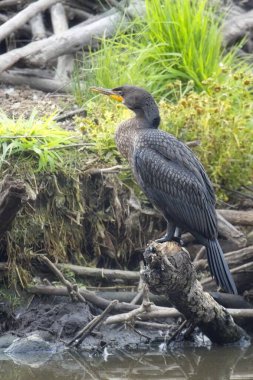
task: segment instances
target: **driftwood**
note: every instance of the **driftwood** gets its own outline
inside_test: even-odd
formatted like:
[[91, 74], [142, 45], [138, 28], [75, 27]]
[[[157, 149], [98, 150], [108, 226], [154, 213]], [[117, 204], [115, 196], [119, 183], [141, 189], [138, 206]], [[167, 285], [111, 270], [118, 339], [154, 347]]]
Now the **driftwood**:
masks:
[[[73, 53], [87, 46], [92, 46], [92, 41], [96, 38], [104, 36], [112, 36], [118, 28], [120, 23], [121, 27], [125, 26], [123, 21], [122, 23], [122, 14], [116, 10], [113, 14], [107, 17], [102, 18], [87, 25], [72, 28], [60, 34], [54, 35], [46, 39], [39, 41], [35, 41], [23, 47], [12, 50], [0, 56], [0, 72], [2, 72], [10, 67], [23, 58], [28, 64], [35, 65], [44, 65], [51, 60], [68, 53]], [[143, 11], [143, 2], [135, 0], [137, 1], [130, 5], [126, 10], [130, 13], [134, 13]], [[1, 26], [0, 28], [0, 34], [1, 32]]]
[[29, 22], [30, 26], [31, 26], [32, 38], [33, 41], [40, 40], [47, 37], [47, 34], [43, 19], [42, 13], [39, 13], [34, 16], [33, 16]]
[[223, 38], [224, 44], [225, 46], [229, 46], [239, 41], [240, 40], [252, 30], [253, 26], [253, 10], [250, 10], [252, 11], [242, 13], [233, 17], [226, 22], [223, 27]]
[[16, 215], [21, 208], [23, 204], [29, 200], [29, 195], [26, 187], [23, 181], [13, 179], [10, 175], [6, 175], [4, 179], [0, 183], [0, 237], [7, 231], [11, 228], [12, 223], [16, 216]]
[[[104, 36], [111, 37], [122, 26], [137, 13], [141, 16], [145, 14], [145, 2], [141, 0], [134, 0], [130, 3], [126, 0], [106, 0], [107, 7], [98, 0], [92, 1], [81, 1], [39, 0], [35, 1], [27, 0], [23, 1], [3, 0], [0, 3], [0, 25], [0, 41], [11, 36], [11, 44], [8, 40], [0, 59], [0, 74], [22, 60], [22, 65], [45, 67], [54, 64], [57, 58], [56, 70], [51, 79], [69, 78], [73, 68], [73, 57], [76, 52], [83, 50], [97, 49], [100, 43], [98, 39]], [[241, 7], [233, 7], [231, 12], [224, 11], [228, 16], [223, 27], [224, 41], [225, 47], [245, 36], [251, 37], [252, 11], [247, 12], [242, 9], [244, 2], [242, 2]], [[31, 87], [40, 88], [45, 91], [51, 91], [53, 84], [47, 83], [39, 77], [28, 83]], [[241, 56], [253, 51], [252, 37], [248, 39], [240, 51]], [[5, 76], [5, 83], [22, 84], [22, 79], [16, 76], [7, 81]], [[50, 9], [51, 21], [49, 20], [47, 9]], [[51, 28], [47, 28], [51, 24], [53, 28], [53, 36]], [[59, 85], [54, 88], [58, 90]], [[241, 242], [238, 246], [242, 247]]]
[[[68, 290], [63, 286], [57, 286], [57, 287], [49, 285], [36, 285], [28, 288], [27, 291], [32, 294], [41, 294], [55, 296], [68, 296], [69, 294]], [[83, 287], [80, 287], [79, 290], [80, 294], [84, 297], [86, 301], [90, 303], [103, 310], [110, 304], [111, 300], [107, 300], [101, 297], [96, 295], [94, 292], [90, 291]], [[115, 312], [121, 313], [123, 312], [130, 311], [134, 309], [138, 308], [138, 306], [125, 303], [118, 303], [115, 307]]]
[[94, 277], [98, 279], [102, 279], [111, 280], [121, 279], [127, 281], [133, 281], [138, 282], [140, 278], [140, 273], [136, 271], [117, 270], [109, 269], [98, 268], [84, 267], [76, 265], [68, 264], [57, 264], [57, 267], [62, 270], [63, 269], [71, 270], [72, 272], [81, 277], [87, 278], [88, 277]]
[[164, 244], [152, 243], [145, 252], [144, 256], [147, 264], [147, 268], [142, 274], [146, 283], [149, 285], [150, 291], [156, 294], [164, 294], [185, 317], [189, 321], [200, 328], [209, 338], [212, 342], [221, 344], [237, 342], [244, 337], [246, 337], [246, 333], [234, 322], [228, 311], [219, 305], [208, 293], [204, 292], [202, 287], [198, 280], [188, 252], [174, 243], [169, 242]]
[[[50, 10], [51, 16], [51, 20], [53, 27], [54, 34], [60, 34], [67, 30], [68, 30], [68, 21], [66, 15], [64, 6], [60, 3], [56, 3], [58, 4], [53, 5]], [[65, 80], [70, 77], [73, 69], [74, 63], [74, 56], [71, 54], [67, 54], [58, 58], [57, 63], [57, 65], [55, 75], [55, 79], [65, 79]]]
[[113, 300], [100, 315], [97, 316], [89, 323], [82, 329], [78, 332], [74, 338], [69, 342], [68, 342], [67, 346], [72, 346], [76, 347], [80, 345], [85, 338], [93, 331], [95, 327], [98, 327], [112, 310], [114, 309], [118, 302], [117, 300]]
[[230, 252], [225, 254], [226, 259], [229, 264], [230, 267], [238, 266], [245, 263], [249, 261], [253, 261], [253, 246], [249, 246], [247, 247], [246, 247], [237, 251]]
[[245, 211], [238, 210], [234, 210], [218, 209], [217, 212], [224, 218], [229, 222], [233, 224], [238, 225], [252, 226], [253, 224], [253, 210]]
[[[231, 274], [232, 272], [237, 288], [242, 292], [253, 287], [253, 262], [249, 262], [249, 263], [244, 264], [231, 269]], [[201, 279], [201, 283], [205, 290], [215, 290], [217, 286], [216, 285], [214, 280], [210, 277], [209, 277], [202, 280]]]
[[59, 1], [60, 0], [40, 0], [31, 4], [12, 18], [9, 20], [4, 24], [0, 26], [0, 42], [4, 39], [9, 35], [21, 27], [39, 12], [43, 11]]
[[[27, 287], [27, 291], [32, 294], [42, 295], [59, 296], [68, 296], [69, 294], [68, 290], [63, 286], [41, 285], [36, 285], [28, 288]], [[142, 320], [146, 320], [154, 318], [182, 317], [182, 313], [180, 313], [177, 309], [173, 308], [163, 307], [158, 307], [154, 305], [151, 305], [151, 311], [139, 316]], [[129, 303], [123, 302], [119, 302], [115, 307], [115, 312], [120, 313], [112, 319], [108, 319], [107, 323], [112, 323], [125, 322], [125, 316], [127, 315], [127, 320], [129, 320], [128, 314], [124, 314], [130, 312], [134, 310], [139, 309], [139, 306], [133, 305]], [[100, 296], [98, 296], [93, 292], [89, 291], [83, 287], [79, 288], [80, 293], [86, 300], [88, 302], [103, 310], [110, 304], [111, 300], [106, 299]], [[229, 313], [232, 317], [245, 318], [253, 319], [253, 309], [227, 309]]]
[[81, 295], [78, 288], [76, 284], [73, 285], [70, 281], [67, 280], [64, 276], [48, 258], [44, 256], [36, 256], [37, 258], [46, 264], [49, 268], [58, 278], [66, 287], [67, 290], [72, 300], [77, 300], [81, 302], [86, 302], [85, 298]]
[[14, 85], [27, 85], [35, 89], [41, 90], [46, 92], [50, 92], [71, 93], [71, 86], [69, 83], [61, 81], [54, 79], [43, 78], [36, 76], [30, 76], [17, 74], [15, 69], [5, 73], [0, 74], [0, 80], [2, 83]]
[[247, 239], [243, 232], [240, 231], [236, 228], [224, 218], [221, 214], [217, 213], [218, 221], [218, 231], [220, 235], [231, 241], [239, 248], [245, 247], [246, 243], [247, 243]]
[[[230, 268], [243, 264], [249, 261], [253, 261], [253, 246], [248, 246], [238, 250], [229, 252], [225, 254], [225, 257], [228, 264]], [[207, 259], [203, 258], [200, 259], [195, 261], [194, 262], [195, 268], [198, 269], [204, 269], [208, 267]]]

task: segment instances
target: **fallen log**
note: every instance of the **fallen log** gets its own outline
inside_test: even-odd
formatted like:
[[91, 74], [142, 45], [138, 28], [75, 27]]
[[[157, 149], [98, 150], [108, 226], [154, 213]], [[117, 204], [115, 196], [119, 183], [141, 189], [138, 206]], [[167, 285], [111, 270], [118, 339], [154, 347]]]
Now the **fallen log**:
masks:
[[[253, 261], [253, 246], [248, 246], [238, 250], [225, 253], [225, 257], [228, 264], [230, 268], [236, 266], [241, 265], [249, 261]], [[200, 258], [202, 259], [194, 260], [194, 265], [196, 269], [204, 269], [208, 267], [208, 263], [206, 258]]]
[[208, 293], [204, 292], [200, 283], [197, 279], [195, 270], [187, 251], [179, 246], [175, 243], [169, 242], [161, 244], [154, 242], [145, 251], [144, 256], [147, 266], [142, 275], [149, 288], [152, 293], [165, 295], [172, 303], [185, 317], [189, 321], [195, 326], [199, 327], [206, 336], [214, 343], [222, 344], [238, 342], [243, 338], [247, 337], [245, 331], [235, 324], [233, 319], [226, 309], [219, 305]]
[[[234, 280], [238, 289], [242, 292], [246, 290], [249, 290], [252, 286], [253, 288], [253, 262], [249, 262], [249, 263], [244, 264], [231, 269], [231, 272], [233, 275]], [[207, 289], [210, 290], [214, 290], [218, 287], [213, 279], [214, 278], [209, 277], [202, 280], [201, 279], [201, 283], [205, 290]]]
[[253, 210], [245, 211], [238, 210], [234, 210], [218, 209], [217, 212], [219, 214], [229, 222], [236, 225], [241, 225], [252, 226], [253, 224]]
[[27, 85], [35, 89], [41, 90], [46, 92], [50, 92], [71, 93], [71, 86], [69, 83], [61, 81], [54, 79], [42, 78], [35, 76], [31, 76], [16, 74], [16, 70], [12, 70], [5, 73], [0, 74], [0, 80], [2, 83], [14, 85]]
[[225, 219], [222, 215], [218, 213], [217, 215], [218, 223], [218, 231], [220, 235], [231, 241], [239, 248], [245, 247], [247, 242], [247, 239], [243, 232], [240, 231]]
[[10, 19], [4, 24], [0, 26], [0, 42], [4, 39], [9, 35], [21, 27], [27, 22], [34, 16], [38, 13], [43, 11], [59, 1], [60, 0], [38, 0], [28, 6], [20, 12]]
[[17, 5], [21, 5], [23, 0], [2, 0], [0, 3], [0, 9], [6, 10], [7, 7], [14, 7], [14, 6], [16, 7]]
[[[56, 3], [50, 8], [51, 20], [53, 28], [54, 34], [60, 34], [68, 29], [68, 21], [66, 15], [64, 6], [60, 3]], [[70, 78], [74, 65], [74, 58], [73, 54], [68, 54], [58, 57], [57, 61], [57, 65], [55, 73], [55, 79], [62, 80], [62, 79], [66, 80], [66, 79]]]
[[29, 200], [29, 197], [26, 186], [23, 181], [13, 179], [10, 175], [6, 175], [0, 183], [0, 237], [7, 231], [11, 228], [12, 223], [16, 216], [16, 215], [23, 205], [25, 203]]
[[111, 280], [121, 279], [125, 281], [131, 281], [138, 282], [140, 278], [140, 273], [136, 271], [119, 270], [99, 268], [85, 267], [69, 264], [59, 264], [55, 265], [60, 269], [63, 270], [65, 269], [70, 270], [77, 275], [81, 277], [87, 278], [88, 277], [94, 277], [98, 279], [102, 279]]
[[[64, 296], [68, 296], [69, 293], [66, 287], [60, 286], [54, 287], [56, 286], [42, 285], [35, 285], [27, 288], [28, 293], [40, 295], [45, 294], [43, 295]], [[111, 300], [107, 300], [103, 298], [98, 296], [94, 292], [88, 291], [85, 287], [80, 287], [79, 292], [85, 299], [88, 302], [103, 310], [111, 303]], [[120, 312], [130, 311], [134, 309], [138, 308], [138, 306], [125, 303], [118, 303], [115, 307], [115, 312]]]
[[253, 261], [253, 246], [249, 246], [239, 250], [226, 253], [225, 256], [227, 263], [228, 261], [229, 266], [237, 266], [245, 263], [248, 261]]
[[40, 40], [47, 37], [47, 33], [45, 27], [42, 15], [42, 13], [39, 13], [32, 17], [29, 23], [31, 27], [32, 36], [32, 40], [35, 41]]

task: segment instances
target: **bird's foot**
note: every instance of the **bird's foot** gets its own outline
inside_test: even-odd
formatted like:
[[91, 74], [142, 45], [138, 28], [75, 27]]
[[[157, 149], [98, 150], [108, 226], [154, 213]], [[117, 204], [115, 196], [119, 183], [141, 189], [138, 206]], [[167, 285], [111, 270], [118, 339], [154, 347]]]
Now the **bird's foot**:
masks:
[[167, 242], [172, 240], [171, 234], [166, 233], [163, 237], [160, 238], [155, 240], [155, 242], [160, 243], [162, 243]]
[[155, 240], [155, 242], [160, 243], [168, 242], [169, 241], [173, 241], [180, 245], [180, 246], [184, 246], [184, 241], [179, 237], [174, 236], [170, 237], [172, 236], [168, 234], [165, 234], [164, 236], [160, 238]]

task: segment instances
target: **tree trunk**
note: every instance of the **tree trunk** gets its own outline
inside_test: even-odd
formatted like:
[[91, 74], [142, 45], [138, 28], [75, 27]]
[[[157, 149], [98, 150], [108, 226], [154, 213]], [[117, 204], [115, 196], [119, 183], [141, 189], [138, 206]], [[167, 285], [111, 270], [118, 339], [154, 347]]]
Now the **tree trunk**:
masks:
[[180, 247], [176, 243], [170, 242], [161, 244], [154, 242], [146, 249], [144, 255], [147, 266], [142, 273], [144, 279], [152, 293], [165, 295], [172, 303], [192, 324], [197, 325], [208, 338], [214, 343], [224, 344], [238, 342], [247, 335], [234, 321], [226, 309], [219, 305], [208, 293], [204, 292], [202, 286], [196, 277], [196, 273], [188, 252]]

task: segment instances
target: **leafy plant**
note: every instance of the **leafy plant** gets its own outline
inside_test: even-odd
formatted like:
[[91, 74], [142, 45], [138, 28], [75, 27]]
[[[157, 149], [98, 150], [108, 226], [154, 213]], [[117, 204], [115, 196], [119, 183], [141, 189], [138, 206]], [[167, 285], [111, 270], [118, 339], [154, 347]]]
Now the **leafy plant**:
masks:
[[253, 109], [252, 96], [252, 89], [253, 77], [242, 74], [241, 77], [232, 73], [227, 73], [227, 80], [222, 84], [218, 84], [213, 79], [208, 79], [209, 93], [203, 92], [199, 94], [192, 91], [181, 98], [177, 104], [162, 102], [160, 104], [163, 123], [163, 128], [169, 132], [174, 134], [180, 139], [184, 141], [199, 140], [200, 144], [196, 152], [209, 174], [216, 187], [219, 194], [223, 199], [227, 198], [227, 190], [236, 189], [243, 185], [248, 185], [252, 183], [253, 165], [253, 122], [252, 113]]
[[74, 134], [59, 127], [57, 125], [53, 120], [54, 115], [53, 115], [39, 119], [35, 114], [32, 114], [29, 119], [20, 118], [16, 120], [8, 118], [4, 113], [0, 113], [0, 149], [1, 153], [0, 160], [0, 167], [8, 163], [7, 160], [14, 156], [20, 159], [31, 157], [35, 159], [38, 171], [49, 169], [52, 171], [56, 168], [57, 164], [61, 159], [60, 149], [75, 141]]

